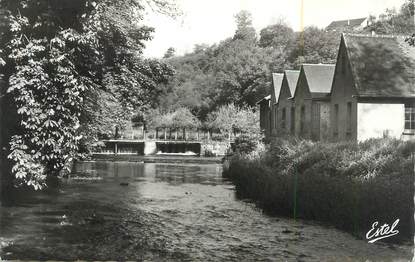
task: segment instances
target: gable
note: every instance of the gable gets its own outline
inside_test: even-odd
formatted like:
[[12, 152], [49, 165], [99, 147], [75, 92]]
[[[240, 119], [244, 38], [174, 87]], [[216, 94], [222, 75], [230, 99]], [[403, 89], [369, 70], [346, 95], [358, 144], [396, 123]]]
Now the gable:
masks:
[[304, 73], [306, 83], [307, 81], [308, 90], [312, 95], [314, 97], [320, 97], [330, 93], [334, 75], [335, 69], [335, 64], [305, 64], [302, 66], [302, 70]]
[[280, 94], [282, 83], [284, 75], [279, 73], [273, 73], [272, 76], [273, 79], [272, 84], [271, 96], [272, 104], [274, 104], [278, 102]]
[[309, 91], [309, 86], [308, 84], [306, 75], [304, 71], [304, 67], [302, 65], [300, 72], [298, 80], [297, 85], [295, 92], [293, 96], [294, 99], [300, 99], [309, 98], [311, 97], [311, 93]]
[[342, 38], [351, 69], [352, 74], [356, 89], [358, 95], [368, 97], [415, 97], [415, 50], [406, 43], [403, 37], [393, 36], [373, 36], [344, 34]]
[[285, 70], [282, 82], [280, 94], [279, 98], [278, 103], [284, 99], [288, 99], [292, 97], [294, 95], [296, 88], [299, 75], [299, 71], [295, 70]]
[[280, 99], [276, 102], [281, 103], [281, 101], [286, 100], [292, 97], [289, 87], [288, 81], [287, 81], [286, 77], [284, 77], [282, 82], [280, 94], [279, 98]]
[[[343, 95], [346, 93], [349, 94], [356, 94], [356, 92], [353, 73], [352, 74], [350, 63], [345, 44], [343, 36], [342, 35], [339, 47], [333, 80], [330, 93], [332, 97], [339, 93]], [[349, 90], [343, 90], [344, 88]]]
[[285, 73], [285, 75], [287, 79], [288, 85], [291, 95], [291, 97], [294, 96], [297, 85], [298, 80], [300, 72], [301, 71], [295, 70], [286, 70]]

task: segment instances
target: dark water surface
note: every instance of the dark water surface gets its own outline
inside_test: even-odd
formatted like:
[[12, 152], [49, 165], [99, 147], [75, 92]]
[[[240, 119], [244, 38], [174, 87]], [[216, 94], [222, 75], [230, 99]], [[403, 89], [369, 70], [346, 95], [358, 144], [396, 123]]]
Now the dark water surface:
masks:
[[46, 192], [25, 195], [14, 204], [1, 209], [0, 232], [0, 256], [4, 259], [37, 260], [96, 260], [203, 261], [386, 261], [408, 261], [411, 257], [411, 246], [389, 246], [380, 243], [370, 244], [334, 229], [300, 221], [267, 216], [251, 204], [236, 199], [233, 185], [223, 180], [221, 174], [221, 166], [216, 164], [170, 164], [106, 162], [86, 162], [76, 164], [74, 177], [65, 180], [60, 188], [50, 189]]

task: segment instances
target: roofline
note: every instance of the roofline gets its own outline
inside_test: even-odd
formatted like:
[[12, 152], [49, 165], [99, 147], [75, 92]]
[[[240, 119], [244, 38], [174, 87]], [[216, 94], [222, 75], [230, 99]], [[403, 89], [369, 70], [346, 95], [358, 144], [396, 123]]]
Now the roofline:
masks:
[[374, 98], [391, 99], [415, 99], [415, 95], [406, 96], [402, 96], [384, 95], [361, 95], [357, 94], [359, 95], [352, 95], [353, 98]]
[[399, 34], [377, 34], [373, 35], [371, 34], [367, 34], [349, 33], [343, 33], [340, 35], [344, 36], [348, 36], [363, 37], [380, 38], [389, 38], [406, 37], [411, 37], [411, 35]]
[[302, 63], [302, 67], [304, 65], [309, 66], [334, 66], [335, 68], [336, 64], [311, 64], [305, 63], [303, 64]]
[[[344, 43], [345, 51], [348, 63], [348, 65], [350, 68], [354, 88], [356, 90], [360, 89], [359, 84], [356, 80], [356, 73], [353, 66], [352, 67], [352, 62], [349, 55], [348, 48], [348, 44], [346, 40], [345, 36], [350, 35], [355, 35], [353, 34], [342, 33], [341, 35], [341, 39], [339, 47], [338, 58], [339, 59], [341, 59], [340, 52], [341, 45], [342, 41]], [[330, 91], [332, 92], [333, 91], [334, 81], [334, 77], [333, 80], [332, 87]], [[336, 65], [338, 61], [337, 59], [336, 63]]]

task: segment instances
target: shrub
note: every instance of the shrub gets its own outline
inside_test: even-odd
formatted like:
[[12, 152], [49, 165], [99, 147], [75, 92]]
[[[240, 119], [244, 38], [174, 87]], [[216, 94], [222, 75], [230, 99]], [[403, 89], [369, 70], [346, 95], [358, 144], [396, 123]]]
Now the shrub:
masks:
[[238, 137], [234, 140], [235, 145], [234, 149], [236, 153], [243, 154], [249, 154], [255, 150], [257, 146], [257, 140], [247, 135], [242, 135]]
[[254, 199], [264, 209], [275, 214], [322, 221], [363, 237], [373, 222], [386, 223], [391, 223], [399, 218], [399, 239], [395, 237], [387, 240], [398, 240], [412, 238], [413, 227], [414, 163], [415, 142], [406, 142], [390, 139], [380, 139], [367, 141], [359, 144], [351, 143], [315, 143], [307, 141], [275, 139], [260, 155], [253, 152], [249, 155], [237, 154], [230, 158], [228, 165], [223, 174], [235, 183], [238, 197]]

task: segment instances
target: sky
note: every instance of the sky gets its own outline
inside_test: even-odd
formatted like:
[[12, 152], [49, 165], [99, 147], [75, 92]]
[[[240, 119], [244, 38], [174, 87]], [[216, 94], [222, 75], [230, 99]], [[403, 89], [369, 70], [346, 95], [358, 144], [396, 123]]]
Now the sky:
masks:
[[[155, 28], [154, 39], [146, 43], [145, 56], [158, 58], [162, 57], [168, 48], [172, 47], [176, 49], [176, 54], [180, 55], [192, 51], [195, 44], [213, 44], [232, 36], [236, 27], [234, 19], [234, 15], [242, 10], [248, 10], [252, 15], [253, 24], [258, 33], [261, 29], [282, 19], [295, 30], [299, 31], [301, 27], [301, 0], [177, 0], [182, 15], [175, 19], [156, 13], [146, 13], [144, 23]], [[399, 8], [405, 0], [304, 0], [304, 27], [313, 25], [322, 28], [326, 27], [331, 21], [365, 17], [382, 13], [387, 8]]]

